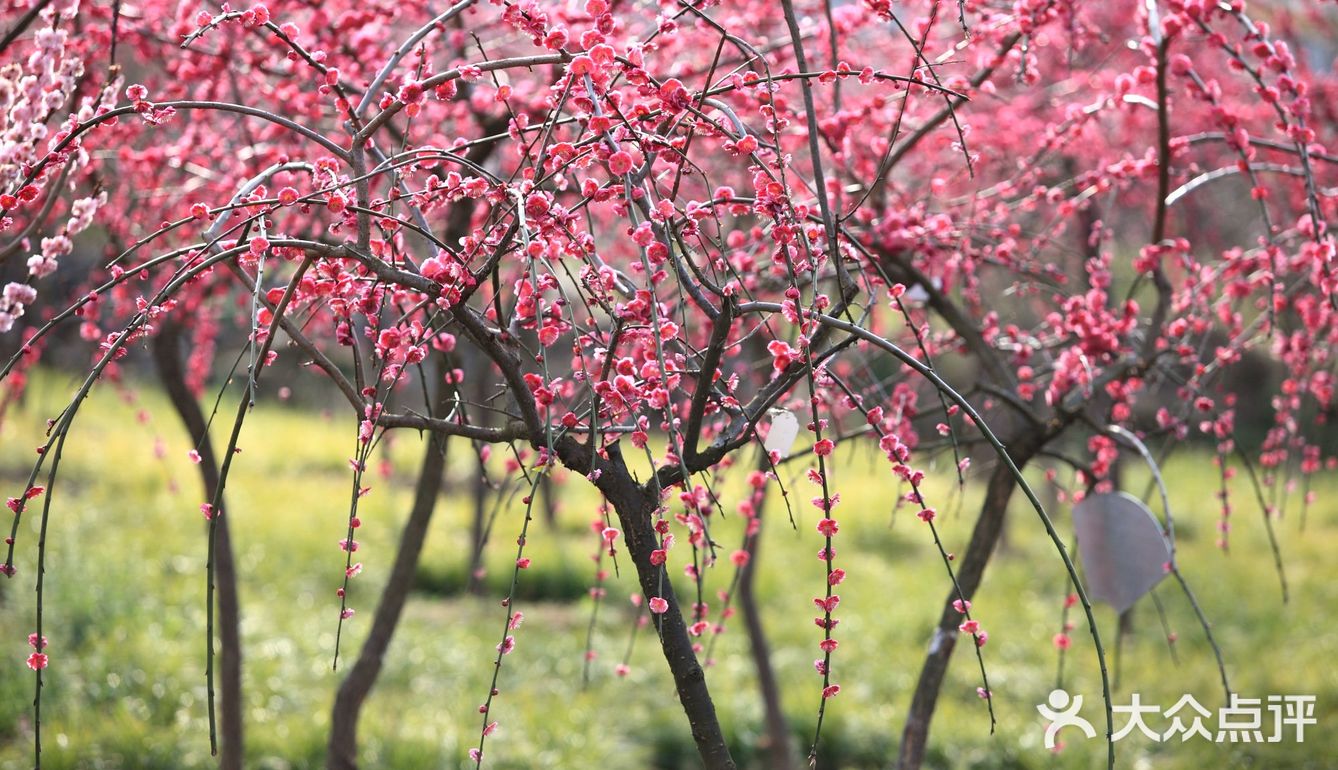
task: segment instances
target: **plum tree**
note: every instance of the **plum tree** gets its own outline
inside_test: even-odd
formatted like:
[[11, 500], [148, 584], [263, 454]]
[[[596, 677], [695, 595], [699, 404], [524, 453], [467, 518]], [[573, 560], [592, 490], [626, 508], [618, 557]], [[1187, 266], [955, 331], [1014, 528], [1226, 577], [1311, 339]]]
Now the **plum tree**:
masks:
[[[357, 441], [332, 619], [357, 623], [345, 589], [358, 574], [359, 507], [370, 453], [390, 430], [430, 434], [413, 508], [366, 644], [337, 695], [328, 764], [354, 767], [358, 715], [401, 614], [441, 481], [447, 447], [486, 466], [493, 445], [511, 451], [510, 479], [529, 490], [493, 668], [500, 673], [520, 631], [513, 586], [524, 579], [534, 490], [557, 479], [595, 486], [613, 514], [599, 526], [603, 547], [628, 555], [703, 764], [733, 767], [700, 657], [728, 614], [737, 577], [713, 611], [699, 587], [708, 566], [750, 574], [761, 507], [781, 462], [806, 463], [825, 582], [815, 587], [817, 755], [824, 717], [840, 694], [839, 586], [860, 576], [842, 561], [837, 445], [864, 441], [887, 458], [886, 473], [941, 554], [948, 594], [903, 727], [899, 766], [919, 768], [947, 664], [961, 635], [971, 637], [983, 678], [987, 632], [971, 602], [1019, 488], [1069, 571], [1105, 673], [1099, 632], [1061, 536], [1020, 471], [1042, 457], [1071, 464], [1080, 478], [1072, 496], [1112, 488], [1123, 435], [1169, 449], [1196, 435], [1215, 446], [1222, 477], [1248, 467], [1270, 522], [1288, 485], [1329, 467], [1320, 435], [1333, 402], [1335, 298], [1331, 135], [1338, 83], [1307, 30], [1330, 28], [1334, 13], [1318, 4], [1146, 0], [1142, 2], [880, 0], [487, 2], [274, 2], [267, 6], [31, 0], [5, 4], [0, 90], [1, 327], [18, 350], [0, 371], [11, 399], [69, 326], [91, 351], [86, 380], [51, 423], [26, 485], [14, 495], [4, 572], [14, 577], [16, 548], [37, 551], [33, 719], [40, 765], [42, 671], [61, 657], [42, 637], [42, 560], [62, 449], [88, 392], [146, 344], [195, 442], [207, 493], [209, 736], [215, 745], [215, 636], [223, 640], [223, 765], [241, 767], [236, 582], [224, 489], [256, 395], [300, 380], [291, 358], [338, 390]], [[984, 463], [985, 494], [967, 550], [956, 559], [944, 549], [923, 483], [929, 458], [950, 454], [962, 484]], [[1271, 423], [1256, 452], [1238, 449], [1234, 374], [1264, 363], [1275, 370]], [[751, 522], [743, 547], [725, 555], [710, 530], [727, 505], [716, 479], [749, 473], [751, 496], [734, 503]], [[195, 400], [218, 374], [232, 383], [232, 429], [212, 436]], [[496, 724], [496, 677], [472, 756], [477, 765]], [[667, 570], [684, 562], [697, 596], [676, 595]], [[1220, 539], [1228, 547], [1231, 504], [1223, 494]], [[788, 421], [798, 428], [796, 451], [778, 436]], [[650, 464], [647, 479], [631, 472], [629, 455]], [[988, 681], [979, 690], [993, 720]]]

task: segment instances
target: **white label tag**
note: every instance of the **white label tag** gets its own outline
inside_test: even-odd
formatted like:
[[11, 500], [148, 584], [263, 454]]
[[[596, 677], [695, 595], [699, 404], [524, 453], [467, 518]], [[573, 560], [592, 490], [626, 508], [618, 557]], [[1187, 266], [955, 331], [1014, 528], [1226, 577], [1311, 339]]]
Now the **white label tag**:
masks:
[[799, 421], [791, 411], [782, 410], [773, 412], [769, 430], [763, 446], [767, 452], [778, 452], [781, 458], [787, 457], [799, 431]]

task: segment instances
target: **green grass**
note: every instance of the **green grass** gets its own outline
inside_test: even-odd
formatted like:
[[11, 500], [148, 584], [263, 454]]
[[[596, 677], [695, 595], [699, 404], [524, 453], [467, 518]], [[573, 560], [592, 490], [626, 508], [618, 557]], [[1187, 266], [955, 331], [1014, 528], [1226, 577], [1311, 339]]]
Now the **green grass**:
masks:
[[[210, 766], [204, 704], [204, 526], [197, 508], [202, 499], [186, 439], [163, 400], [146, 388], [137, 403], [105, 384], [85, 407], [67, 446], [50, 522], [46, 628], [52, 659], [43, 700], [45, 768], [189, 768]], [[341, 674], [331, 671], [347, 502], [353, 425], [346, 420], [262, 403], [248, 421], [228, 494], [243, 583], [248, 768], [318, 768], [332, 698]], [[505, 665], [493, 714], [502, 728], [487, 746], [489, 768], [695, 767], [691, 739], [651, 634], [639, 635], [627, 679], [614, 677], [634, 619], [626, 596], [635, 589], [626, 562], [598, 619], [593, 680], [581, 687], [593, 545], [589, 527], [597, 501], [586, 483], [560, 485], [559, 527], [534, 524], [517, 607], [527, 616]], [[1338, 623], [1330, 613], [1338, 603], [1338, 485], [1325, 480], [1301, 534], [1295, 505], [1278, 525], [1293, 601], [1283, 607], [1261, 522], [1243, 475], [1234, 488], [1237, 517], [1230, 556], [1215, 549], [1215, 471], [1205, 456], [1183, 455], [1165, 468], [1177, 510], [1181, 563], [1219, 637], [1234, 687], [1244, 695], [1315, 694], [1318, 721], [1303, 744], [1153, 743], [1134, 737], [1117, 743], [1121, 768], [1338, 767], [1334, 704], [1338, 702]], [[364, 765], [379, 768], [463, 767], [481, 728], [477, 707], [486, 693], [503, 617], [495, 592], [506, 583], [523, 512], [518, 501], [501, 511], [488, 555], [490, 596], [463, 596], [472, 467], [460, 444], [426, 548], [418, 593], [411, 602], [360, 727]], [[828, 710], [820, 767], [886, 767], [893, 755], [921, 658], [948, 584], [926, 529], [904, 510], [889, 528], [896, 489], [877, 462], [841, 451], [835, 486], [843, 495], [839, 561], [851, 574], [843, 588], [834, 679], [844, 687]], [[1087, 768], [1104, 766], [1104, 743], [1073, 738], [1059, 755], [1044, 750], [1036, 707], [1054, 685], [1057, 656], [1051, 644], [1065, 590], [1063, 568], [1031, 511], [1019, 504], [974, 607], [991, 635], [985, 653], [1000, 723], [993, 737], [976, 690], [978, 674], [966, 648], [955, 657], [934, 722], [930, 759], [935, 767]], [[820, 684], [811, 666], [818, 653], [811, 601], [824, 580], [812, 507], [796, 507], [797, 532], [775, 503], [768, 510], [759, 586], [785, 702], [802, 753], [811, 741]], [[1185, 600], [1166, 583], [1158, 590], [1179, 638], [1179, 666], [1171, 660], [1151, 603], [1140, 604], [1122, 651], [1120, 702], [1136, 689], [1146, 701], [1168, 705], [1188, 692], [1212, 710], [1223, 704], [1215, 664]], [[20, 528], [19, 576], [0, 583], [0, 768], [30, 768], [32, 675], [23, 665], [32, 624], [37, 516], [28, 516]], [[409, 504], [421, 439], [405, 431], [389, 447], [390, 477], [373, 474], [360, 537], [366, 572], [356, 581], [342, 655], [356, 655]], [[740, 620], [719, 639], [708, 679], [738, 758], [760, 767], [761, 708]], [[0, 428], [0, 497], [19, 493], [45, 418], [56, 415], [73, 388], [68, 380], [47, 373]], [[938, 467], [931, 488], [949, 550], [964, 550], [980, 490], [973, 484], [957, 502], [949, 470]], [[1100, 682], [1089, 637], [1080, 621], [1066, 665], [1066, 687], [1085, 696], [1084, 715], [1100, 728]], [[726, 484], [730, 514], [712, 533], [732, 550], [739, 537], [738, 480]], [[726, 586], [732, 572], [723, 567], [708, 573], [709, 595]], [[1115, 616], [1099, 607], [1101, 629], [1113, 649]], [[796, 501], [812, 496], [806, 480], [789, 480]], [[1143, 475], [1130, 465], [1131, 489], [1142, 490]], [[675, 550], [675, 575], [688, 550]]]

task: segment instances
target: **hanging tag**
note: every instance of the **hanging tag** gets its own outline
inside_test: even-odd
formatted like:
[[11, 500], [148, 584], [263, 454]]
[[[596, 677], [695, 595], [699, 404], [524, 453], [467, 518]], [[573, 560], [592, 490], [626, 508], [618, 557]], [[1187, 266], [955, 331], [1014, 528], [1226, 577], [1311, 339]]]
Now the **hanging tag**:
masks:
[[1171, 549], [1159, 523], [1147, 506], [1126, 492], [1090, 495], [1074, 506], [1073, 517], [1087, 588], [1093, 599], [1104, 601], [1122, 613], [1154, 587], [1167, 573], [1167, 566], [1171, 559]]
[[787, 457], [799, 431], [799, 422], [793, 413], [787, 410], [779, 409], [772, 409], [770, 428], [764, 443], [764, 447], [768, 453], [778, 452], [781, 458]]

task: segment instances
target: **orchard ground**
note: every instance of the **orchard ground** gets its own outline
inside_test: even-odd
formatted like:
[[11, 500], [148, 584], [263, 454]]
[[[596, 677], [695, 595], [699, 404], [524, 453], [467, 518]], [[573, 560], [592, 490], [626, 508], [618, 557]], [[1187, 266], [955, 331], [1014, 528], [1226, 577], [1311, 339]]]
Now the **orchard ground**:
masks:
[[[83, 409], [65, 452], [51, 517], [46, 626], [52, 656], [43, 703], [45, 768], [194, 768], [211, 766], [204, 703], [204, 531], [199, 482], [184, 432], [153, 389], [136, 387], [137, 402], [103, 385]], [[330, 705], [342, 673], [331, 671], [342, 569], [353, 436], [346, 420], [263, 402], [246, 428], [227, 494], [242, 580], [248, 768], [321, 767]], [[1299, 493], [1277, 523], [1292, 599], [1284, 607], [1257, 505], [1243, 472], [1232, 483], [1234, 526], [1229, 556], [1216, 549], [1217, 475], [1208, 455], [1186, 453], [1167, 464], [1183, 567], [1218, 635], [1234, 688], [1244, 696], [1314, 694], [1318, 724], [1307, 728], [1304, 743], [1218, 744], [1200, 738], [1157, 744], [1135, 734], [1117, 743], [1120, 768], [1332, 767], [1338, 754], [1338, 562], [1338, 484], [1324, 480], [1301, 532]], [[639, 632], [625, 679], [615, 675], [634, 622], [631, 567], [623, 557], [597, 621], [590, 683], [582, 686], [597, 501], [589, 485], [558, 486], [558, 527], [534, 526], [516, 605], [526, 616], [503, 668], [485, 764], [492, 768], [687, 768], [698, 761], [650, 629]], [[481, 728], [480, 714], [504, 617], [499, 604], [523, 514], [518, 496], [500, 511], [487, 554], [487, 596], [464, 595], [474, 463], [463, 442], [452, 440], [448, 489], [435, 515], [415, 594], [361, 723], [364, 766], [383, 768], [464, 767]], [[909, 510], [891, 513], [898, 487], [877, 460], [859, 455], [837, 466], [844, 537], [841, 642], [833, 679], [842, 685], [824, 731], [820, 767], [888, 767], [928, 638], [949, 586], [928, 532]], [[1000, 558], [990, 567], [973, 607], [991, 637], [984, 653], [1000, 724], [992, 737], [970, 649], [959, 649], [934, 721], [929, 764], [936, 767], [1104, 768], [1104, 744], [1065, 730], [1057, 755], [1042, 747], [1043, 723], [1035, 708], [1055, 685], [1058, 656], [1054, 644], [1066, 587], [1063, 568], [1034, 514], [1017, 498]], [[820, 633], [808, 619], [824, 578], [812, 507], [795, 504], [796, 532], [775, 493], [768, 504], [757, 587], [800, 756], [811, 739], [821, 684], [813, 668]], [[1151, 601], [1140, 602], [1120, 655], [1119, 704], [1136, 690], [1146, 702], [1169, 706], [1187, 692], [1212, 711], [1224, 704], [1214, 660], [1187, 602], [1168, 581], [1157, 589], [1178, 640], [1175, 664]], [[32, 618], [37, 515], [22, 524], [18, 577], [0, 584], [0, 769], [31, 767], [32, 673], [23, 665]], [[354, 585], [341, 660], [352, 663], [370, 619], [410, 498], [421, 444], [408, 432], [394, 436], [391, 477], [373, 475], [356, 557], [367, 566]], [[763, 719], [741, 618], [734, 617], [717, 643], [707, 676], [737, 759], [758, 768]], [[74, 389], [64, 376], [46, 373], [0, 426], [0, 481], [7, 496], [23, 485], [40, 428]], [[958, 500], [949, 461], [938, 462], [931, 489], [949, 551], [965, 548], [980, 491], [976, 483]], [[1103, 730], [1100, 681], [1090, 638], [1077, 612], [1064, 686], [1086, 698], [1082, 715]], [[738, 472], [723, 489], [727, 515], [712, 531], [727, 553], [739, 542]], [[713, 613], [734, 571], [724, 558], [706, 579]], [[799, 463], [783, 472], [793, 501], [811, 497]], [[1098, 616], [1113, 659], [1116, 617], [1104, 606]], [[1141, 493], [1146, 475], [1129, 462], [1128, 489]], [[686, 543], [670, 554], [676, 577], [689, 553]], [[1063, 532], [1070, 531], [1066, 507], [1053, 512]]]

